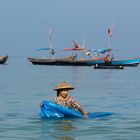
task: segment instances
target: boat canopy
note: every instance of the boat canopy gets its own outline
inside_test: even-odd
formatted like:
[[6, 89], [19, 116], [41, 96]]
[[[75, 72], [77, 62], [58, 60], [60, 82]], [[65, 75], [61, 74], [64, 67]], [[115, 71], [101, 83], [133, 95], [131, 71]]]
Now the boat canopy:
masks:
[[50, 50], [50, 48], [40, 48], [35, 50], [38, 50], [36, 51], [46, 50]]

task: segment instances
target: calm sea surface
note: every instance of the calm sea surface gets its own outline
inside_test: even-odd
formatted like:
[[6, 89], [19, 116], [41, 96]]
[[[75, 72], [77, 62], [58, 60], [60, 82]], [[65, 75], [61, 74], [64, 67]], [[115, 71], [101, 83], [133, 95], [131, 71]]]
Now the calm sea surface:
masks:
[[[55, 66], [35, 66], [28, 62], [26, 58], [18, 57], [10, 57], [6, 65], [0, 65], [0, 139], [3, 140], [69, 140], [130, 140], [134, 139], [139, 140], [140, 138], [140, 66], [133, 68], [126, 68], [123, 70], [95, 70], [91, 67]], [[92, 112], [103, 112], [107, 111], [115, 113], [114, 115], [107, 117], [95, 119], [61, 119], [49, 120], [41, 119], [39, 115], [40, 110], [39, 105], [42, 100], [48, 99], [52, 99], [56, 94], [53, 88], [62, 80], [66, 81], [70, 84], [75, 86], [77, 89], [70, 91], [70, 95], [74, 97], [84, 106], [87, 111]]]

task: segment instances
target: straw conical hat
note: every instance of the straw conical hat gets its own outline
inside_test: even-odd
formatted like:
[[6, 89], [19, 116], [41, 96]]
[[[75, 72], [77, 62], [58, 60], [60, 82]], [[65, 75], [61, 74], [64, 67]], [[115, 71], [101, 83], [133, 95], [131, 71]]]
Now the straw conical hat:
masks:
[[54, 88], [54, 90], [65, 89], [71, 90], [75, 88], [74, 87], [68, 84], [64, 81], [61, 82], [61, 83]]

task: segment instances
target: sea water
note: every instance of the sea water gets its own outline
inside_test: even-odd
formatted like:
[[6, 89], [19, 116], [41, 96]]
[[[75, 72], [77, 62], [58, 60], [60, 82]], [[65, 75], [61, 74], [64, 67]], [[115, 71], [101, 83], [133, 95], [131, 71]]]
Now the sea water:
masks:
[[[93, 69], [93, 67], [57, 66], [45, 66], [33, 65], [24, 57], [9, 57], [7, 64], [3, 65], [0, 65], [0, 139], [3, 140], [69, 140], [93, 140], [91, 139], [100, 140], [133, 140], [131, 139], [139, 140], [140, 138], [140, 94], [140, 67], [129, 67], [122, 70]], [[113, 112], [114, 114], [107, 117], [91, 119], [86, 118], [82, 119], [41, 119], [39, 115], [40, 109], [39, 105], [43, 99], [50, 100], [56, 96], [56, 92], [52, 89], [64, 80], [76, 88], [68, 93], [79, 101], [88, 112]]]

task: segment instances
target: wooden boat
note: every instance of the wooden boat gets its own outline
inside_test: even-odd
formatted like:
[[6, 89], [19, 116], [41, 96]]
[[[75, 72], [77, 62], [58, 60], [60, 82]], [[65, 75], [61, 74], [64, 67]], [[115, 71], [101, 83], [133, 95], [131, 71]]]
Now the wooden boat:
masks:
[[[123, 66], [135, 67], [139, 65], [140, 61], [140, 57], [131, 58], [117, 59], [116, 60], [113, 56], [111, 45], [112, 47], [111, 42], [113, 28], [108, 28], [108, 33], [107, 31], [109, 39], [108, 42], [109, 40], [108, 44], [109, 42], [108, 46], [110, 46], [106, 49], [100, 49], [92, 50], [93, 52], [99, 54], [97, 55], [104, 54], [106, 57], [105, 61], [104, 61], [98, 65], [101, 67], [107, 66], [108, 67], [114, 67], [118, 66], [118, 67], [122, 66], [125, 67]], [[93, 62], [89, 62], [92, 63], [94, 65], [95, 63]]]
[[0, 56], [0, 64], [2, 64], [6, 63], [6, 62], [8, 58], [8, 56]]
[[[44, 55], [43, 54], [43, 58], [37, 59], [39, 58], [27, 58], [32, 64], [37, 65], [57, 65], [57, 62], [62, 61], [72, 61], [76, 59], [76, 55], [69, 56], [61, 58], [56, 58], [54, 57], [55, 53], [55, 51], [52, 45], [52, 43], [51, 30], [49, 30], [48, 37], [49, 47], [47, 48], [40, 48], [35, 50], [40, 51], [49, 51], [49, 52], [51, 56], [51, 58], [46, 59]], [[68, 50], [71, 48], [67, 48]], [[76, 47], [75, 49], [77, 49]]]
[[[109, 49], [105, 49], [93, 50], [93, 51], [100, 54], [104, 54], [106, 58], [101, 62], [100, 63], [99, 65], [102, 66], [124, 66], [135, 67], [139, 65], [140, 61], [140, 57], [128, 58], [116, 59], [114, 58], [112, 53], [112, 49], [108, 48]], [[95, 62], [89, 62], [93, 64], [91, 65], [95, 65]]]
[[43, 59], [27, 58], [27, 59], [35, 65], [53, 65], [68, 66], [92, 66], [98, 64], [100, 66], [123, 66], [136, 67], [138, 66], [140, 62], [140, 58], [133, 58], [125, 59], [113, 60], [108, 62], [103, 59], [105, 58], [91, 59], [84, 59], [74, 60], [76, 59], [72, 56], [70, 56], [70, 57], [49, 59]]
[[61, 58], [57, 58], [43, 59], [31, 58], [27, 58], [32, 64], [37, 65], [57, 65], [57, 61], [71, 61], [75, 59], [75, 56], [70, 56], [68, 57]]

